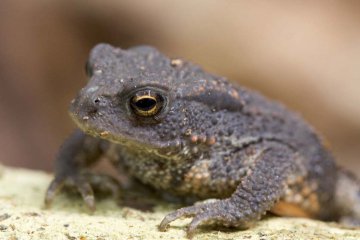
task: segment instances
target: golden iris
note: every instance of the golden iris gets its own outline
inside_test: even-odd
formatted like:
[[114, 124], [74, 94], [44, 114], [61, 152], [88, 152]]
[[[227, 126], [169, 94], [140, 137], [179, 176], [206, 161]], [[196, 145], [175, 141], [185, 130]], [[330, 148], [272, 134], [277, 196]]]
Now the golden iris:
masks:
[[162, 109], [164, 101], [163, 97], [159, 94], [151, 90], [144, 90], [136, 93], [130, 100], [130, 104], [131, 108], [136, 115], [144, 117], [148, 117], [156, 115]]

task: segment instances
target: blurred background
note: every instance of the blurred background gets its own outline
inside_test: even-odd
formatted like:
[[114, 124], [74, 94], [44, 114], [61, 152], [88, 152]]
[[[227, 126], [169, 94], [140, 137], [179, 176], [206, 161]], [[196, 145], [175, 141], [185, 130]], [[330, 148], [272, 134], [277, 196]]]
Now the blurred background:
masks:
[[299, 112], [327, 138], [340, 164], [360, 174], [360, 1], [268, 1], [186, 0], [178, 1], [156, 0], [149, 1], [123, 0], [1, 0], [0, 7], [0, 162], [7, 165], [38, 169], [51, 170], [58, 147], [75, 127], [66, 112], [69, 102], [86, 82], [84, 66], [89, 51], [96, 43], [105, 42], [124, 48], [140, 44], [154, 45], [166, 54], [175, 57], [183, 57], [201, 65], [206, 69], [261, 92], [265, 95], [280, 101]]

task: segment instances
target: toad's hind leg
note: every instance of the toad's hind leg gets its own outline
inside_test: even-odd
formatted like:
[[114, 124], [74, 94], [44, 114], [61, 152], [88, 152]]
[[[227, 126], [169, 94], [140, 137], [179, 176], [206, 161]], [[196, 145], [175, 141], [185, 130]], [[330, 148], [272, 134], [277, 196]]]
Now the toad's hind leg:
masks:
[[159, 229], [164, 231], [168, 227], [169, 223], [181, 217], [193, 217], [192, 221], [189, 226], [187, 232], [190, 237], [193, 234], [195, 229], [200, 225], [206, 223], [214, 223], [219, 225], [246, 228], [261, 217], [267, 211], [272, 208], [277, 200], [283, 195], [287, 185], [287, 179], [294, 175], [300, 174], [299, 166], [296, 160], [297, 156], [292, 150], [287, 147], [280, 144], [272, 144], [268, 147], [263, 149], [261, 153], [254, 163], [249, 174], [241, 182], [234, 193], [229, 198], [210, 203], [205, 203], [179, 209], [167, 215], [160, 224]]
[[339, 219], [341, 223], [345, 225], [350, 226], [360, 227], [360, 179], [353, 174], [343, 169], [339, 168], [338, 170], [335, 195], [336, 208], [340, 215]]

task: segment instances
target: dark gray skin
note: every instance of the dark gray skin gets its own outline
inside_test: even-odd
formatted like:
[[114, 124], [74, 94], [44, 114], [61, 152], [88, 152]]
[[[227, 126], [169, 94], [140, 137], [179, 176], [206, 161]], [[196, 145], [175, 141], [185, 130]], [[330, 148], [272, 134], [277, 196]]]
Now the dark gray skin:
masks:
[[[95, 204], [92, 186], [83, 170], [106, 154], [119, 169], [125, 168], [129, 175], [156, 189], [183, 197], [193, 197], [197, 199], [217, 199], [177, 210], [167, 215], [158, 228], [165, 231], [171, 222], [181, 217], [193, 217], [187, 232], [190, 237], [199, 225], [213, 223], [225, 226], [248, 228], [269, 210], [280, 215], [308, 217], [326, 220], [337, 220], [344, 216], [356, 220], [360, 219], [360, 195], [359, 182], [350, 174], [346, 174], [337, 168], [331, 155], [313, 129], [298, 116], [281, 105], [245, 88], [231, 84], [224, 78], [207, 73], [197, 66], [179, 59], [169, 59], [152, 47], [142, 46], [124, 50], [100, 43], [91, 52], [87, 67], [89, 82], [72, 102], [70, 108], [71, 117], [82, 131], [77, 130], [65, 143], [58, 154], [56, 176], [49, 188], [46, 197], [46, 203], [50, 204], [56, 192], [64, 182], [71, 182], [79, 190], [88, 206], [93, 209]], [[345, 207], [342, 197], [348, 201]]]

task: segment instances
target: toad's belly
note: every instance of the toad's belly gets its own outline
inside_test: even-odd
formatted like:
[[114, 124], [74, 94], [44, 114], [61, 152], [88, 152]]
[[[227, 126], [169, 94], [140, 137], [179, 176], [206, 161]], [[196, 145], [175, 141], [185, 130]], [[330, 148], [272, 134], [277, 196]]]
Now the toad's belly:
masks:
[[202, 199], [207, 198], [224, 198], [229, 196], [235, 191], [236, 187], [240, 182], [240, 179], [230, 179], [230, 176], [225, 174], [221, 176], [212, 174], [210, 165], [213, 163], [209, 160], [200, 160], [195, 162], [191, 161], [187, 162], [183, 160], [177, 163], [176, 159], [170, 159], [162, 158], [158, 155], [147, 152], [133, 151], [121, 148], [116, 149], [116, 156], [121, 156], [121, 159], [112, 157], [110, 158], [118, 160], [113, 161], [114, 165], [120, 169], [124, 169], [130, 175], [138, 179], [143, 183], [151, 186], [159, 190], [168, 192], [179, 196], [194, 197]]

